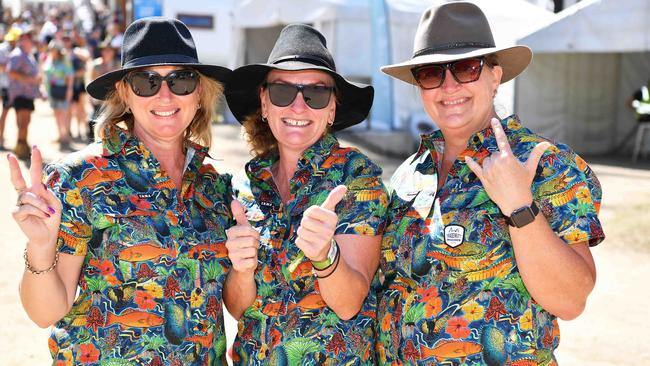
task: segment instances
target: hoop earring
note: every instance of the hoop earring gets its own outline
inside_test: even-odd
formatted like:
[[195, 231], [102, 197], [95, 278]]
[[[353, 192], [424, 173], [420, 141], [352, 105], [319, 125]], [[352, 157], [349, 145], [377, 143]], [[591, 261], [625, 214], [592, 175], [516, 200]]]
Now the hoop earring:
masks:
[[327, 124], [328, 126], [332, 126], [334, 124], [334, 120], [330, 120], [332, 121], [328, 121]]
[[262, 122], [268, 124], [268, 119], [262, 116], [261, 119]]
[[198, 103], [196, 108], [197, 110], [201, 109], [201, 105], [199, 104]]
[[127, 105], [126, 108], [125, 113], [129, 113], [130, 114], [132, 113], [131, 110], [130, 106]]

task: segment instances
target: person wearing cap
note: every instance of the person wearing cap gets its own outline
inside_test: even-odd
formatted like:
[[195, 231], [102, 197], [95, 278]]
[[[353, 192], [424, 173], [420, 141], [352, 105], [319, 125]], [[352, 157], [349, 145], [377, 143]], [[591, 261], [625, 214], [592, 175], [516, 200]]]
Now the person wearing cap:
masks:
[[230, 264], [226, 256], [226, 228], [233, 223], [229, 208], [231, 197], [230, 176], [217, 173], [207, 159], [210, 142], [210, 127], [223, 86], [231, 72], [228, 68], [200, 63], [192, 37], [186, 26], [178, 20], [154, 17], [137, 20], [126, 30], [121, 68], [99, 76], [88, 85], [89, 94], [104, 102], [98, 133], [99, 141], [47, 167], [45, 183], [41, 183], [42, 156], [39, 148], [33, 147], [30, 171], [31, 183], [25, 182], [15, 157], [9, 156], [11, 181], [19, 196], [12, 216], [28, 238], [24, 254], [25, 268], [20, 287], [22, 303], [29, 317], [40, 327], [53, 326], [48, 344], [55, 364], [225, 365], [225, 339], [221, 292]]
[[415, 35], [413, 59], [381, 68], [386, 74], [418, 87], [424, 109], [440, 130], [423, 136], [419, 149], [397, 169], [389, 184], [392, 190], [386, 229], [382, 243], [381, 267], [384, 277], [378, 314], [378, 336], [377, 351], [380, 365], [469, 364], [475, 365], [556, 364], [554, 353], [559, 341], [558, 319], [571, 320], [583, 312], [586, 300], [595, 283], [596, 271], [590, 248], [605, 239], [597, 214], [602, 200], [599, 181], [587, 164], [566, 145], [548, 140], [527, 129], [516, 115], [498, 119], [493, 104], [499, 85], [522, 73], [532, 59], [532, 51], [526, 46], [496, 47], [488, 22], [480, 7], [468, 2], [453, 2], [425, 10]]
[[324, 37], [314, 28], [301, 24], [290, 24], [282, 30], [266, 63], [243, 66], [235, 70], [226, 88], [227, 102], [235, 117], [242, 123], [254, 158], [245, 165], [245, 172], [233, 178], [233, 188], [238, 196], [231, 208], [238, 225], [228, 230], [228, 255], [233, 265], [224, 286], [224, 302], [229, 311], [239, 322], [239, 331], [233, 347], [233, 364], [341, 364], [374, 365], [374, 330], [376, 298], [370, 287], [378, 265], [380, 243], [388, 197], [381, 179], [381, 169], [355, 148], [341, 147], [332, 133], [359, 123], [366, 118], [372, 104], [374, 92], [371, 86], [350, 82], [338, 74]]
[[70, 137], [70, 119], [66, 116], [72, 96], [73, 89], [72, 88], [74, 73], [71, 62], [63, 53], [63, 44], [56, 40], [52, 40], [48, 45], [48, 52], [43, 67], [44, 82], [49, 102], [54, 114], [59, 134], [58, 142], [61, 150], [65, 150], [69, 149]]
[[34, 100], [41, 96], [39, 88], [41, 81], [37, 62], [33, 54], [34, 45], [31, 33], [20, 31], [15, 49], [11, 51], [7, 65], [7, 70], [9, 78], [9, 86], [8, 90], [9, 98], [9, 102], [16, 112], [16, 119], [18, 130], [16, 143], [13, 151], [16, 156], [21, 159], [29, 159], [30, 149], [27, 141], [28, 133], [28, 129], [31, 119], [31, 115], [34, 110]]
[[[94, 79], [103, 74], [110, 72], [119, 68], [119, 60], [116, 56], [118, 51], [110, 45], [110, 40], [107, 39], [98, 44], [101, 56], [93, 60], [91, 71], [91, 79]], [[101, 101], [94, 98], [90, 98], [91, 105], [93, 106], [93, 110], [91, 118], [88, 120], [87, 133], [87, 137], [90, 142], [94, 141], [95, 137], [94, 130], [96, 121], [100, 114]]]

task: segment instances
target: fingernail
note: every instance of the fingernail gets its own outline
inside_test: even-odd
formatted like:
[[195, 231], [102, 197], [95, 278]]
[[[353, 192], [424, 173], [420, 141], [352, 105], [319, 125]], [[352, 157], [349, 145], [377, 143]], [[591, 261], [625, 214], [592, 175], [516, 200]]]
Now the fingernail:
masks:
[[45, 214], [48, 219], [49, 217], [50, 219], [51, 215], [46, 213]]
[[38, 149], [38, 146], [37, 145], [33, 145], [32, 148], [33, 149]]
[[42, 183], [43, 188], [47, 190], [47, 185], [44, 183]]
[[50, 212], [50, 214], [54, 214], [56, 213], [55, 209], [49, 206], [48, 207], [48, 212]]

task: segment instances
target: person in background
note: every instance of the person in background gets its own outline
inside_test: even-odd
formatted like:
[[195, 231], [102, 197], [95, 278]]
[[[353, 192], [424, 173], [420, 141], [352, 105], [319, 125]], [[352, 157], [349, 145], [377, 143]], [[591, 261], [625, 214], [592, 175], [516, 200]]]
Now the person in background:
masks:
[[68, 110], [73, 92], [73, 82], [74, 72], [69, 59], [65, 56], [62, 43], [53, 39], [48, 46], [48, 54], [42, 66], [45, 86], [49, 102], [53, 111], [59, 133], [59, 137], [58, 142], [62, 151], [70, 149], [70, 120], [68, 117]]
[[88, 52], [84, 47], [85, 40], [79, 36], [79, 32], [74, 27], [71, 32], [63, 36], [63, 42], [66, 53], [71, 62], [74, 71], [73, 86], [73, 95], [69, 110], [69, 117], [70, 123], [73, 117], [76, 121], [77, 137], [82, 138], [82, 124], [85, 128], [87, 124], [85, 79], [86, 69], [86, 64], [90, 56]]
[[244, 206], [233, 200], [232, 211], [238, 225], [228, 231], [228, 254], [233, 266], [224, 286], [224, 304], [239, 323], [233, 358], [236, 365], [271, 364], [341, 364], [374, 365], [375, 357], [373, 347], [376, 298], [370, 287], [378, 265], [379, 248], [386, 210], [387, 196], [381, 177], [381, 169], [356, 149], [341, 146], [332, 133], [362, 122], [370, 110], [374, 93], [371, 86], [349, 82], [338, 74], [322, 33], [307, 25], [293, 23], [282, 30], [266, 64], [246, 65], [235, 70], [226, 90], [228, 104], [235, 117], [243, 124], [254, 158], [245, 166], [245, 172], [233, 179], [233, 189]]
[[34, 100], [41, 96], [39, 88], [41, 83], [41, 78], [36, 60], [32, 54], [34, 46], [31, 32], [21, 33], [18, 37], [17, 45], [10, 54], [6, 69], [9, 77], [9, 87], [8, 92], [10, 105], [15, 109], [18, 130], [16, 143], [13, 152], [20, 159], [28, 159], [30, 155], [30, 147], [27, 141], [28, 135], [28, 129], [31, 119], [31, 115], [34, 110]]
[[604, 235], [598, 216], [601, 200], [601, 188], [595, 175], [583, 159], [564, 144], [552, 142], [527, 129], [515, 114], [499, 120], [492, 103], [500, 84], [523, 72], [533, 56], [527, 46], [496, 47], [488, 21], [479, 7], [469, 2], [453, 2], [427, 9], [422, 16], [415, 36], [413, 59], [381, 68], [384, 73], [418, 87], [424, 109], [440, 129], [423, 137], [419, 149], [397, 169], [391, 180], [392, 195], [388, 211], [388, 225], [382, 241], [381, 267], [384, 278], [378, 314], [378, 356], [380, 365], [466, 364], [476, 365], [557, 364], [553, 353], [559, 342], [558, 318], [569, 320], [581, 315], [596, 280], [596, 270], [590, 248], [604, 240]]
[[122, 68], [102, 75], [88, 85], [88, 93], [104, 102], [98, 136], [100, 140], [48, 167], [46, 183], [42, 183], [40, 149], [33, 147], [29, 184], [24, 180], [16, 157], [8, 156], [12, 183], [19, 196], [12, 215], [28, 239], [24, 253], [25, 269], [20, 286], [20, 296], [27, 315], [40, 327], [52, 327], [49, 345], [54, 364], [77, 365], [141, 364], [152, 365], [226, 365], [225, 355], [226, 343], [221, 302], [222, 285], [231, 266], [227, 256], [225, 229], [233, 223], [229, 208], [231, 197], [230, 176], [218, 174], [206, 159], [211, 140], [210, 128], [218, 100], [231, 71], [223, 67], [199, 63], [193, 40], [187, 27], [179, 20], [155, 17], [139, 19], [130, 25], [124, 37]]
[[10, 28], [3, 36], [3, 41], [0, 45], [0, 91], [2, 99], [2, 111], [0, 114], [0, 150], [5, 150], [4, 141], [4, 132], [6, 119], [11, 106], [9, 102], [9, 94], [8, 90], [9, 86], [9, 79], [7, 67], [8, 62], [11, 51], [14, 49], [19, 36], [22, 32], [16, 28]]
[[643, 85], [637, 90], [632, 94], [628, 101], [628, 106], [636, 112], [635, 115], [637, 122], [642, 123], [650, 123], [650, 79], [648, 79], [645, 85]]
[[[101, 43], [98, 46], [101, 56], [92, 62], [91, 78], [94, 79], [106, 73], [110, 72], [119, 68], [119, 60], [116, 58], [117, 50], [112, 47], [109, 40], [106, 40]], [[101, 101], [91, 97], [90, 101], [93, 108], [92, 117], [88, 120], [87, 133], [88, 142], [94, 141], [95, 137], [94, 131], [96, 122], [100, 114]]]

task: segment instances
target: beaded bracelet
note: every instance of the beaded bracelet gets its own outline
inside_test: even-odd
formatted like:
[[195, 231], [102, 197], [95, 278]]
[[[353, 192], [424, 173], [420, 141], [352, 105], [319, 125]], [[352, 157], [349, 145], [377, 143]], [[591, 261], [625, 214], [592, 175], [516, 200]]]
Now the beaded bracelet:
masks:
[[336, 270], [340, 261], [340, 249], [337, 253], [335, 260], [334, 266], [332, 270], [327, 274], [323, 276], [320, 276], [315, 272], [316, 277], [319, 279], [323, 279], [328, 277], [332, 275]]
[[39, 275], [47, 273], [51, 271], [57, 266], [59, 259], [59, 252], [57, 249], [54, 260], [52, 264], [49, 268], [42, 270], [37, 270], [32, 267], [28, 260], [27, 252], [27, 248], [25, 248], [23, 256], [25, 263], [26, 268], [28, 272], [35, 275]]

